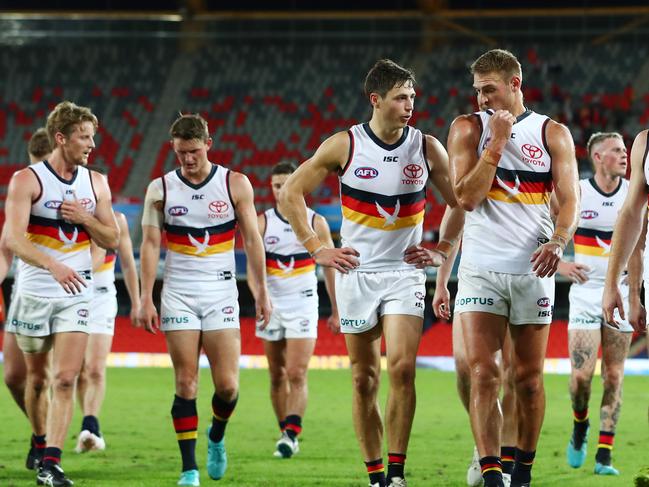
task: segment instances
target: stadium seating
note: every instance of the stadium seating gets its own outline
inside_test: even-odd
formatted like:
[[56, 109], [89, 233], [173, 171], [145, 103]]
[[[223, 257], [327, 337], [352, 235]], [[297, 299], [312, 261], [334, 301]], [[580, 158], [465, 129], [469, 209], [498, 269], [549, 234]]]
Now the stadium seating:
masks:
[[[175, 156], [168, 143], [168, 127], [179, 111], [200, 113], [208, 120], [214, 143], [209, 158], [248, 175], [255, 189], [258, 212], [272, 205], [269, 176], [272, 165], [284, 160], [299, 162], [309, 157], [325, 137], [367, 118], [370, 112], [361, 88], [366, 71], [376, 59], [388, 57], [415, 69], [418, 80], [415, 125], [445, 141], [449, 124], [459, 114], [476, 109], [467, 62], [485, 50], [483, 45], [471, 44], [437, 46], [432, 53], [388, 41], [321, 44], [314, 40], [290, 43], [218, 42], [185, 52], [172, 42], [96, 40], [91, 43], [63, 42], [52, 45], [30, 44], [10, 47], [0, 54], [0, 67], [10, 76], [0, 102], [0, 201], [3, 205], [9, 175], [26, 161], [25, 144], [32, 132], [44, 123], [48, 111], [63, 98], [91, 106], [101, 120], [91, 164], [107, 173], [113, 192], [126, 201], [140, 201], [149, 180], [176, 166]], [[611, 42], [595, 49], [583, 44], [557, 46], [552, 44], [504, 46], [518, 53], [523, 65], [525, 94], [529, 106], [567, 124], [573, 133], [583, 175], [590, 171], [584, 144], [592, 131], [615, 130], [622, 132], [627, 142], [649, 121], [649, 93], [634, 93], [634, 87], [649, 50], [646, 45]], [[313, 206], [337, 203], [338, 181], [330, 176], [314, 195]], [[431, 199], [425, 228], [434, 237], [445, 206]]]

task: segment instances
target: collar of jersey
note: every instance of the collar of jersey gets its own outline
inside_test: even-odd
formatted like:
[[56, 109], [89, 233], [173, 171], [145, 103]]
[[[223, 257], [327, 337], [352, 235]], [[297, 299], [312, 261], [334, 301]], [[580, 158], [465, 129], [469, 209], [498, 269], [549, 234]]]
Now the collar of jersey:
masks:
[[373, 132], [368, 123], [365, 123], [361, 125], [365, 131], [375, 144], [384, 149], [390, 151], [395, 149], [399, 147], [406, 139], [409, 130], [409, 126], [405, 126], [403, 129], [402, 134], [398, 141], [393, 144], [388, 144], [383, 141]]

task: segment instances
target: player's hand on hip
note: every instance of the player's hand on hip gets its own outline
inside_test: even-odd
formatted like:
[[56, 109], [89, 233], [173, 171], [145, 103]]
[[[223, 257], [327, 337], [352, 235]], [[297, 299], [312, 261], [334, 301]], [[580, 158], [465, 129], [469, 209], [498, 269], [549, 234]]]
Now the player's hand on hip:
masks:
[[404, 261], [409, 264], [414, 264], [417, 268], [422, 269], [429, 266], [438, 267], [443, 264], [446, 258], [443, 254], [437, 251], [427, 249], [419, 245], [414, 245], [407, 248], [404, 255]]
[[572, 262], [568, 262], [560, 261], [558, 265], [557, 272], [562, 275], [568, 279], [572, 282], [582, 284], [590, 280], [587, 274], [590, 270], [590, 267], [584, 264]]
[[358, 258], [360, 255], [355, 249], [348, 247], [341, 248], [324, 248], [317, 252], [314, 257], [316, 264], [327, 267], [331, 267], [342, 273], [348, 273], [348, 271], [357, 268], [359, 264]]
[[605, 286], [602, 298], [602, 310], [604, 321], [611, 326], [618, 329], [620, 324], [616, 321], [614, 313], [615, 309], [618, 309], [621, 319], [625, 319], [625, 311], [622, 297], [618, 285], [611, 286]]
[[138, 320], [147, 332], [154, 334], [156, 334], [156, 330], [159, 329], [159, 321], [157, 311], [152, 301], [148, 300], [142, 303], [138, 312]]
[[340, 333], [340, 321], [339, 316], [337, 312], [334, 312], [327, 320], [327, 326], [332, 333], [336, 335]]
[[435, 290], [432, 303], [433, 311], [435, 315], [438, 319], [442, 319], [447, 321], [450, 320], [451, 315], [450, 310], [450, 293], [446, 287], [437, 286]]
[[516, 122], [516, 117], [507, 110], [496, 110], [490, 118], [488, 125], [493, 139], [497, 139], [506, 141], [510, 138], [513, 126]]
[[260, 330], [264, 330], [268, 326], [271, 316], [273, 310], [271, 301], [267, 295], [263, 295], [258, 297], [255, 301], [255, 315], [257, 326]]
[[533, 264], [532, 269], [535, 274], [540, 278], [551, 277], [555, 274], [563, 253], [562, 248], [557, 244], [553, 242], [549, 242], [540, 246], [533, 254], [531, 260]]
[[75, 295], [81, 292], [84, 287], [88, 287], [86, 281], [76, 272], [71, 268], [57, 261], [53, 261], [49, 268], [50, 272], [56, 281], [62, 286], [66, 293]]

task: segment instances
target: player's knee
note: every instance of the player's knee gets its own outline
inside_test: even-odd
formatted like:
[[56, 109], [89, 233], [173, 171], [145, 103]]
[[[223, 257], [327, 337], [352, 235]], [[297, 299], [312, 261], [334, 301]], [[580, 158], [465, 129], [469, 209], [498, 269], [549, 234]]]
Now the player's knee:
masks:
[[623, 371], [615, 369], [609, 369], [604, 373], [603, 378], [603, 386], [605, 391], [610, 392], [614, 392], [620, 389], [622, 385], [623, 377]]
[[238, 392], [238, 385], [236, 380], [226, 380], [219, 384], [216, 388], [216, 394], [222, 399], [227, 402], [230, 402], [237, 398]]
[[495, 389], [499, 389], [501, 380], [499, 368], [496, 363], [485, 362], [483, 363], [477, 363], [472, 365], [470, 369], [470, 384], [480, 390]]
[[362, 371], [356, 371], [353, 375], [353, 383], [354, 391], [358, 394], [365, 397], [373, 397], [377, 395], [379, 384], [379, 374], [372, 370], [366, 370]]
[[73, 391], [76, 381], [77, 373], [73, 371], [60, 371], [55, 376], [52, 384], [54, 389], [60, 392], [69, 393]]
[[415, 367], [414, 363], [403, 360], [402, 361], [398, 361], [389, 367], [389, 373], [391, 384], [396, 385], [409, 386], [414, 385], [415, 377]]
[[302, 385], [306, 382], [306, 378], [307, 368], [304, 366], [293, 366], [295, 365], [287, 367], [287, 376], [289, 381], [293, 386], [298, 385]]
[[531, 398], [543, 393], [543, 382], [541, 374], [533, 373], [522, 375], [518, 375], [516, 382], [516, 394], [522, 398]]
[[192, 374], [178, 374], [176, 377], [176, 392], [178, 396], [185, 398], [191, 398], [196, 397], [197, 391], [197, 379], [196, 375]]
[[9, 390], [14, 391], [24, 390], [26, 382], [26, 372], [24, 369], [20, 370], [9, 367], [5, 367], [3, 377], [5, 385], [7, 386]]
[[592, 374], [588, 373], [584, 371], [577, 370], [573, 370], [572, 379], [575, 388], [581, 391], [589, 391], [591, 387], [592, 378]]
[[284, 384], [287, 379], [287, 375], [285, 367], [278, 367], [270, 370], [270, 383], [272, 389], [280, 389]]
[[86, 374], [86, 378], [89, 382], [96, 383], [103, 383], [105, 380], [105, 369], [102, 367], [92, 367], [87, 370]]

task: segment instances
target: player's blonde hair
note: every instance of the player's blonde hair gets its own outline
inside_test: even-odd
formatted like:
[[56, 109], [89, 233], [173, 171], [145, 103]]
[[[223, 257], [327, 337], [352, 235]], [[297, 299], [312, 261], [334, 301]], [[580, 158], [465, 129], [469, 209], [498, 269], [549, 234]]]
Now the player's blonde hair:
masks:
[[597, 132], [592, 134], [589, 138], [586, 146], [588, 155], [592, 163], [594, 163], [593, 158], [593, 153], [595, 146], [609, 139], [616, 138], [624, 142], [623, 138], [621, 134], [616, 132]]
[[482, 75], [496, 72], [501, 74], [504, 80], [508, 83], [514, 75], [522, 78], [522, 71], [520, 63], [514, 54], [509, 51], [502, 49], [493, 49], [486, 52], [480, 56], [471, 64], [470, 68], [471, 74], [478, 74]]
[[68, 101], [64, 101], [56, 105], [51, 113], [47, 116], [46, 128], [51, 147], [56, 148], [56, 141], [55, 137], [58, 132], [62, 133], [65, 137], [69, 137], [76, 128], [84, 122], [91, 122], [96, 131], [98, 124], [98, 119], [92, 112], [90, 108], [76, 105], [75, 103]]

